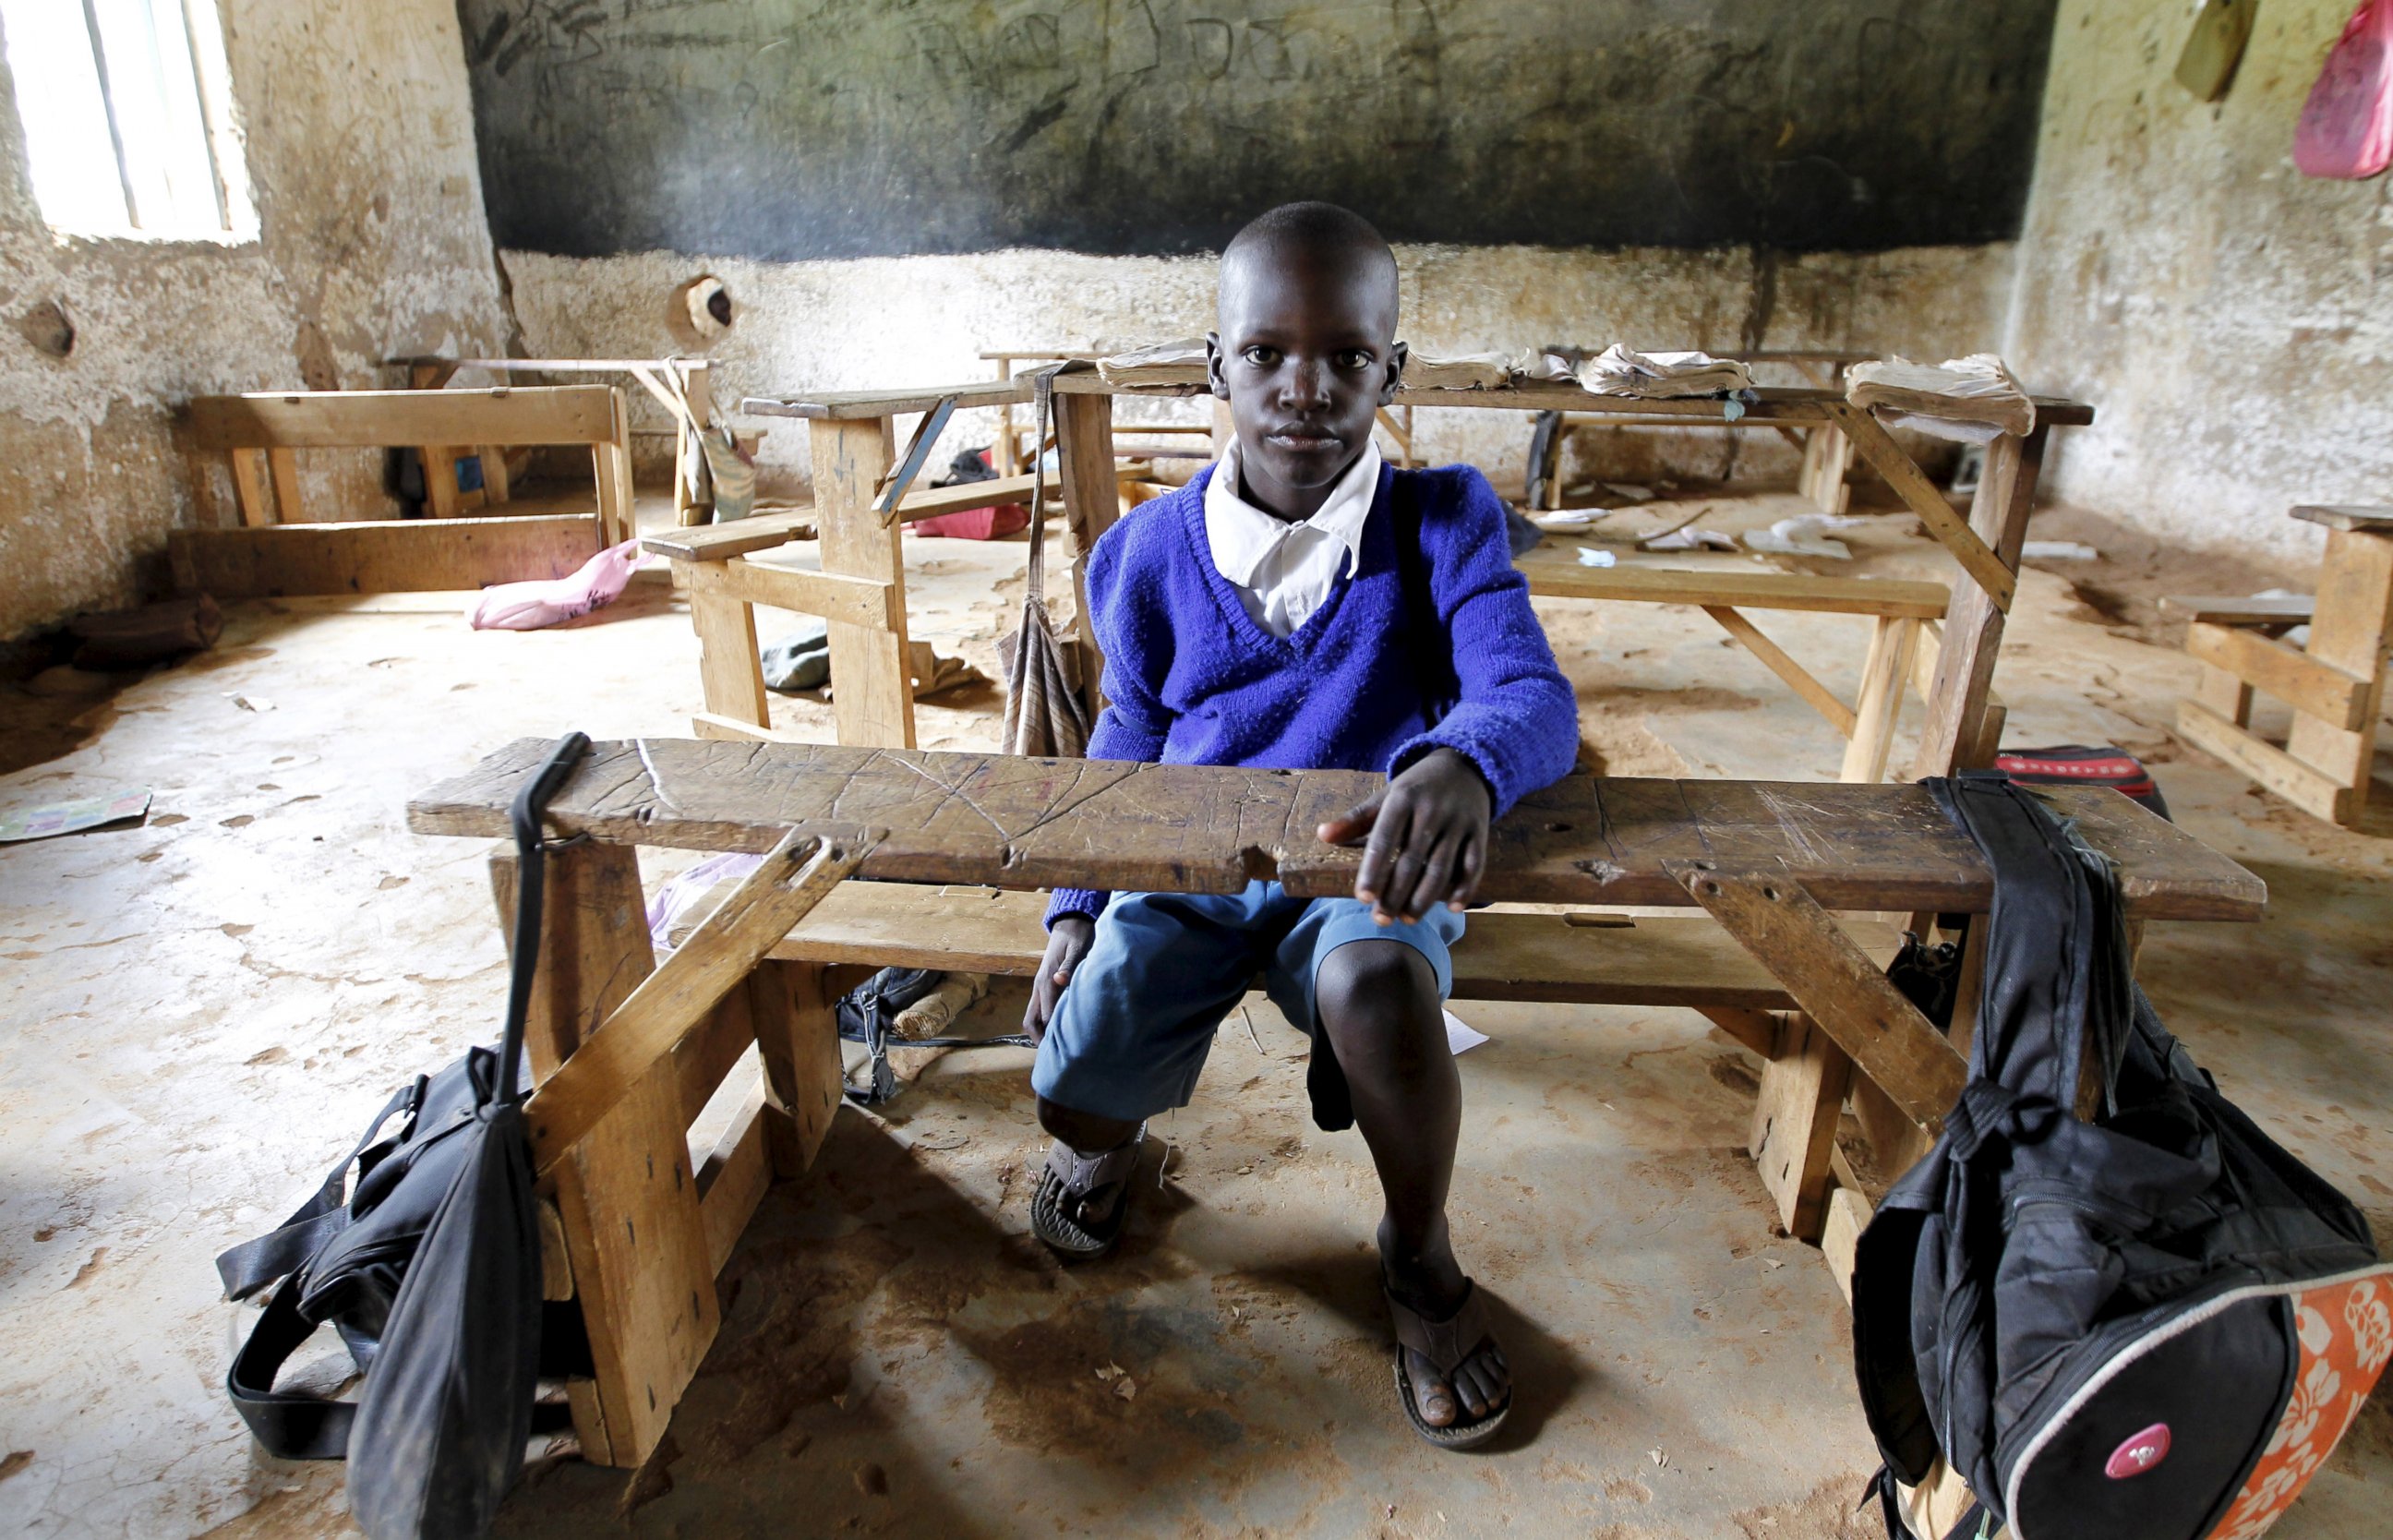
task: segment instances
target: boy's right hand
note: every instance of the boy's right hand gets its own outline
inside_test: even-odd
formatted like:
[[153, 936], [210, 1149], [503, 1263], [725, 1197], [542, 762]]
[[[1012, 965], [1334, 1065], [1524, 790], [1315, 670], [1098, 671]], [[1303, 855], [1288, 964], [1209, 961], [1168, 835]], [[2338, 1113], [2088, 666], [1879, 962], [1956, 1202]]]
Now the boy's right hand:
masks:
[[1069, 914], [1058, 917], [1049, 931], [1049, 942], [1036, 976], [1023, 1025], [1035, 1041], [1041, 1039], [1065, 986], [1089, 951], [1093, 936], [1093, 921], [1086, 915]]

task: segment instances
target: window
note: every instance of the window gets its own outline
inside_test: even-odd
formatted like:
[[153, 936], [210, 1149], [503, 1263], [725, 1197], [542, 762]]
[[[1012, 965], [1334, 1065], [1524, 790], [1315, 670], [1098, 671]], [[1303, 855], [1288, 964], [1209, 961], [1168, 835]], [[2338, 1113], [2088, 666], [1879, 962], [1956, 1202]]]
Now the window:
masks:
[[245, 241], [257, 233], [239, 136], [231, 122], [228, 71], [216, 0], [0, 0], [0, 20], [35, 195], [46, 222], [64, 234]]

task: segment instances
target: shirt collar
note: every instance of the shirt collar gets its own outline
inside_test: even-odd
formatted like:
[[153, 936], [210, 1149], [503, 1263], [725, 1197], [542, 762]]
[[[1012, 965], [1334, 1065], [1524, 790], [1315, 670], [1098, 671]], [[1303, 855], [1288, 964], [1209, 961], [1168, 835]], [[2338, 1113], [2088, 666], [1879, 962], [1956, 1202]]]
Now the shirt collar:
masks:
[[1225, 448], [1208, 484], [1204, 500], [1206, 529], [1217, 568], [1233, 583], [1250, 588], [1258, 568], [1294, 529], [1308, 528], [1337, 542], [1346, 552], [1345, 573], [1358, 569], [1363, 531], [1376, 498], [1383, 457], [1371, 442], [1339, 481], [1321, 508], [1309, 520], [1288, 524], [1240, 496], [1240, 449], [1235, 437]]

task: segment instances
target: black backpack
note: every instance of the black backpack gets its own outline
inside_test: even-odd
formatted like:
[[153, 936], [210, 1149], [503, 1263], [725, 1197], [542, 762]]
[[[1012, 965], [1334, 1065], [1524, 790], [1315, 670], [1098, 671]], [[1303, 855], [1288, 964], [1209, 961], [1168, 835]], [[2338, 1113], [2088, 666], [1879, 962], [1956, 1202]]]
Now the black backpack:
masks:
[[[216, 1261], [228, 1298], [238, 1300], [276, 1286], [227, 1377], [230, 1400], [267, 1453], [288, 1459], [347, 1459], [351, 1517], [373, 1540], [451, 1539], [483, 1533], [518, 1472], [532, 1432], [564, 1426], [565, 1407], [535, 1407], [536, 1377], [591, 1374], [587, 1340], [575, 1302], [543, 1303], [530, 1151], [521, 1117], [521, 1049], [542, 926], [543, 862], [538, 815], [589, 744], [579, 732], [563, 738], [517, 795], [512, 815], [520, 859], [515, 951], [503, 1038], [399, 1090], [315, 1194], [276, 1231], [224, 1253]], [[333, 1325], [366, 1379], [357, 1403], [274, 1389], [280, 1366], [320, 1325]]]
[[[1968, 1481], [1979, 1507], [1933, 1540], [2009, 1528], [2014, 1540], [2246, 1540], [2265, 1530], [2325, 1461], [2393, 1351], [2393, 1286], [2360, 1210], [2254, 1126], [2168, 1034], [2131, 978], [2114, 871], [2019, 784], [1984, 772], [1926, 783], [1994, 868], [1986, 975], [1966, 1088], [1929, 1155], [1896, 1183], [1861, 1235], [1852, 1274], [1852, 1348], [1863, 1408], [1887, 1464], [1877, 1478], [1889, 1535], [1910, 1535], [1901, 1487], [1923, 1485], [1942, 1461]], [[2103, 1072], [2103, 1099], [2090, 1122], [2073, 1115], [2082, 1056], [2090, 1048]]]
[[[1911, 1536], [1898, 1486], [1917, 1487], [1942, 1463], [1968, 1481], [1979, 1507], [1930, 1540], [2009, 1530], [2015, 1540], [2249, 1540], [2287, 1507], [2332, 1450], [2393, 1351], [2393, 1283], [2359, 1210], [2243, 1116], [2170, 1036], [2132, 981], [2114, 872], [2027, 791], [1994, 772], [1926, 783], [1983, 852], [1996, 878], [1985, 972], [1968, 1084], [1929, 1155], [1894, 1185], [1859, 1240], [1852, 1283], [1854, 1346], [1861, 1398], [1886, 1463], [1877, 1482], [1890, 1536]], [[2090, 1048], [2102, 1073], [2102, 1103], [2088, 1121], [2073, 1115], [2082, 1055]]]

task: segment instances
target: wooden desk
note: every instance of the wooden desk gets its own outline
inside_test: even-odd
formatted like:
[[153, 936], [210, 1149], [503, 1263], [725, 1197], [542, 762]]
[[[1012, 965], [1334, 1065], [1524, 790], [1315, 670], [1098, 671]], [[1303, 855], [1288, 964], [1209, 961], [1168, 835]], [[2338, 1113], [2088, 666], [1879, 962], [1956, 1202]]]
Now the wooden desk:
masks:
[[[842, 1098], [835, 1026], [820, 972], [788, 975], [768, 957], [845, 878], [1015, 890], [1057, 885], [1229, 892], [1268, 875], [1301, 895], [1350, 893], [1360, 854], [1313, 840], [1315, 821], [1357, 801], [1380, 777], [1348, 772], [1289, 772], [674, 739], [596, 743], [548, 808], [546, 827], [570, 840], [547, 857], [548, 901], [537, 967], [527, 1048], [537, 1088], [526, 1115], [560, 1248], [550, 1259], [554, 1297], [580, 1299], [595, 1372], [569, 1388], [583, 1451], [599, 1463], [635, 1466], [653, 1449], [719, 1325], [713, 1280], [775, 1169], [792, 1176], [808, 1165]], [[1962, 1089], [1964, 1060], [1828, 915], [1828, 908], [1986, 910], [1991, 880], [1976, 851], [1918, 787], [1610, 779], [1572, 776], [1525, 801], [1495, 829], [1484, 897], [1574, 904], [1698, 907], [1712, 916], [1799, 1009], [1782, 1017], [1749, 1011], [1739, 1038], [1771, 1062], [1756, 1116], [1756, 1153], [1774, 1195], [1810, 1167], [1826, 1168], [1846, 1079], [1857, 1068], [1916, 1129], [1937, 1123]], [[2111, 790], [2071, 788], [2043, 793], [2118, 866], [2132, 919], [2256, 920], [2266, 894], [2258, 879]], [[764, 862], [660, 968], [652, 959], [635, 861], [638, 844], [765, 853]], [[418, 833], [503, 839], [511, 799], [549, 747], [526, 738], [411, 802], [408, 823]], [[726, 1141], [693, 1163], [686, 1130], [752, 1041], [766, 1081]], [[491, 860], [502, 917], [511, 913], [515, 856], [504, 847]]]
[[[1740, 418], [1729, 419], [1718, 399], [1640, 400], [1591, 394], [1575, 384], [1536, 382], [1491, 391], [1399, 389], [1396, 404], [1522, 411], [1563, 411], [1596, 418], [1680, 421], [1752, 428], [1836, 426], [1954, 555], [1959, 569], [1942, 621], [1922, 739], [1910, 773], [1922, 777], [1990, 763], [1995, 744], [1988, 711], [1992, 677], [2048, 434], [2053, 427], [2091, 423], [2093, 412], [2081, 403], [2040, 397], [2036, 429], [2025, 437], [1999, 437], [1987, 446], [1986, 471], [1965, 520], [1874, 416], [1850, 407], [1837, 392], [1815, 388], [1762, 387]], [[953, 396], [959, 407], [994, 407], [1030, 400], [1029, 381], [1015, 378], [924, 389], [835, 392], [743, 400], [745, 413], [804, 419], [813, 437], [817, 515], [826, 572], [899, 584], [904, 584], [896, 530], [872, 513], [874, 489], [894, 460], [894, 421]], [[1155, 385], [1131, 389], [1109, 385], [1092, 370], [1062, 373], [1053, 382], [1060, 476], [1079, 610], [1086, 610], [1080, 559], [1118, 515], [1113, 466], [1112, 397], [1121, 395], [1194, 396], [1206, 390], [1203, 368], [1192, 365]], [[835, 719], [840, 742], [910, 748], [915, 741], [903, 627], [887, 634], [834, 624], [830, 630]], [[1084, 626], [1078, 638], [1084, 691], [1093, 715], [1103, 662]], [[737, 715], [739, 702], [708, 699], [709, 716]], [[699, 728], [701, 734], [737, 731], [716, 723]], [[770, 740], [769, 728], [739, 735]]]

